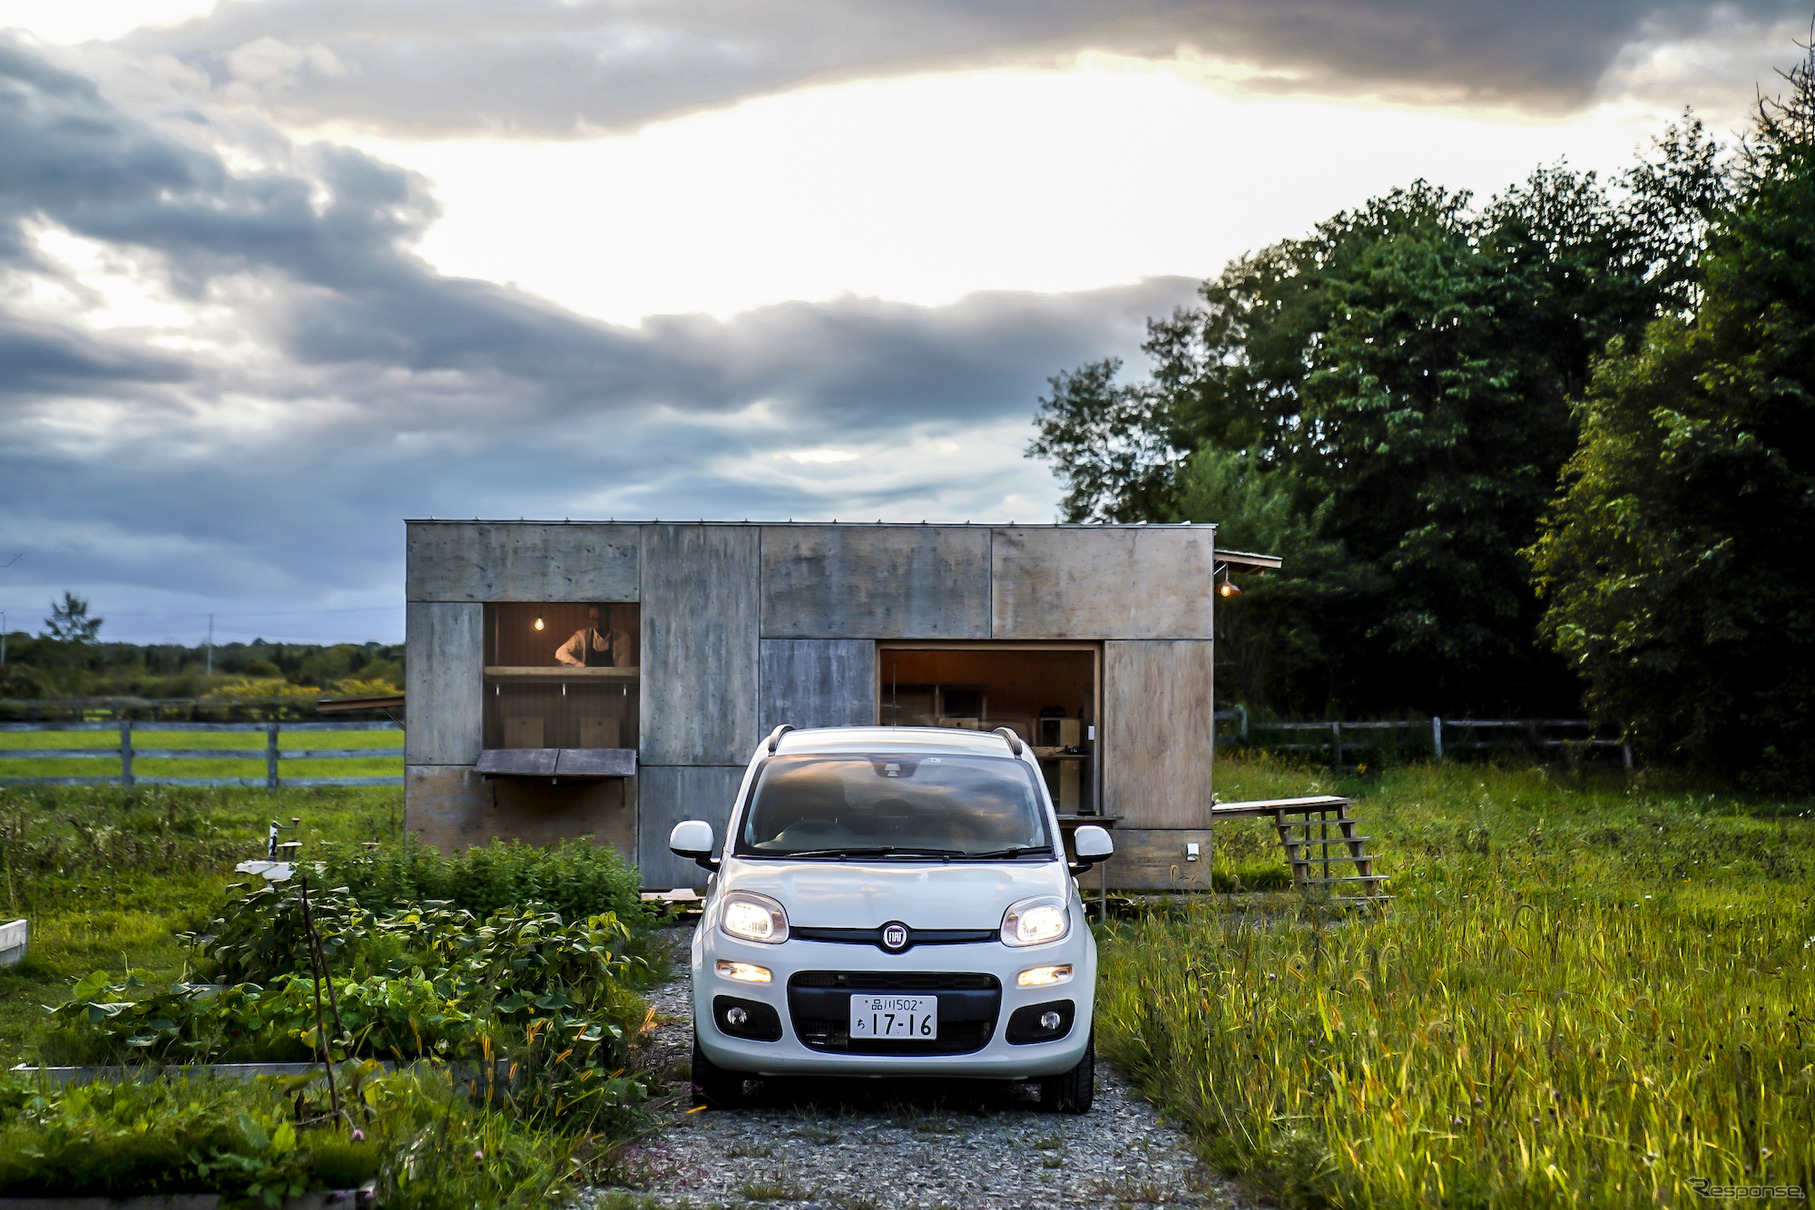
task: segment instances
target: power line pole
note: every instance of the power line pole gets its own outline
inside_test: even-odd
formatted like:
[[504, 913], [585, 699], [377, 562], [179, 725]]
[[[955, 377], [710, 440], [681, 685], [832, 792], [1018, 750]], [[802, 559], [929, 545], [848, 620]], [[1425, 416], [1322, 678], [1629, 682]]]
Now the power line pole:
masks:
[[206, 675], [212, 677], [212, 655], [214, 620], [214, 616], [211, 612], [208, 616], [208, 631], [206, 665]]
[[4, 666], [6, 662], [6, 645], [7, 639], [6, 610], [0, 610], [0, 666]]

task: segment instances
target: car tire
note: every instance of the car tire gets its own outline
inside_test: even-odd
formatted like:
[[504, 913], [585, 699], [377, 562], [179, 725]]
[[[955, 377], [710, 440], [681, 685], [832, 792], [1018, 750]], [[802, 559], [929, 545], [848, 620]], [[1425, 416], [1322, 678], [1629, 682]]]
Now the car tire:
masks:
[[694, 1036], [692, 1056], [692, 1083], [694, 1104], [720, 1110], [736, 1108], [745, 1103], [745, 1086], [747, 1078], [744, 1073], [723, 1068], [713, 1063], [700, 1046], [697, 1031]]
[[1076, 1115], [1085, 1114], [1091, 1109], [1094, 1097], [1094, 1030], [1086, 1048], [1077, 1065], [1065, 1073], [1040, 1079], [1039, 1084], [1040, 1105], [1043, 1111]]

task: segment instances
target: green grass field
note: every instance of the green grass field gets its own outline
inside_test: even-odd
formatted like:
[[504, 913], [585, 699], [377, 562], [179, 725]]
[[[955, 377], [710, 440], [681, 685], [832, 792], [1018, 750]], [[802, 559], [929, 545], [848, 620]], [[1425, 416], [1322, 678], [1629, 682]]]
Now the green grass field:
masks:
[[262, 855], [268, 821], [302, 817], [299, 837], [306, 845], [321, 840], [359, 841], [396, 838], [401, 832], [401, 789], [390, 788], [263, 789], [152, 787], [124, 791], [111, 787], [26, 787], [0, 788], [0, 916], [30, 920], [30, 955], [22, 965], [0, 969], [0, 1064], [21, 1062], [28, 1034], [42, 1015], [38, 1006], [62, 1002], [72, 981], [96, 969], [146, 971], [154, 983], [182, 977], [190, 956], [176, 934], [207, 924], [228, 885], [247, 878], [233, 872], [234, 863]]
[[[1809, 1185], [1815, 1178], [1815, 831], [1808, 804], [1747, 803], [1719, 795], [1675, 793], [1612, 776], [1579, 781], [1540, 769], [1406, 768], [1344, 781], [1265, 760], [1219, 768], [1223, 800], [1334, 790], [1352, 795], [1397, 898], [1383, 914], [1322, 916], [1293, 896], [1223, 896], [1105, 927], [1098, 1041], [1197, 1141], [1207, 1159], [1285, 1205], [1632, 1206], [1697, 1203], [1696, 1177], [1721, 1185]], [[1225, 872], [1263, 867], [1278, 849], [1268, 826], [1218, 828], [1216, 862]]]
[[[401, 731], [348, 731], [308, 732], [280, 731], [279, 752], [314, 750], [374, 750], [371, 758], [287, 759], [280, 761], [281, 778], [398, 777], [403, 775]], [[0, 751], [96, 749], [95, 757], [23, 758], [0, 759], [0, 777], [117, 777], [119, 773], [119, 736], [117, 730], [55, 732], [0, 732]], [[135, 777], [242, 778], [263, 783], [266, 776], [266, 759], [261, 755], [255, 758], [161, 758], [134, 756]], [[156, 731], [150, 723], [133, 731], [133, 749], [240, 750], [264, 750], [267, 738], [259, 732], [210, 732]]]

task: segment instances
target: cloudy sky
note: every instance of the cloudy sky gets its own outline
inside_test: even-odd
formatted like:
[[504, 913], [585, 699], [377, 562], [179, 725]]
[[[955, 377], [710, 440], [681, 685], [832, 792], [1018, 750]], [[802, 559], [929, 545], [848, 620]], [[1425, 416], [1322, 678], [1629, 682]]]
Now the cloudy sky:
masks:
[[213, 611], [218, 639], [398, 639], [403, 516], [1053, 520], [1058, 489], [1045, 467], [1021, 456], [1046, 376], [1105, 354], [1137, 361], [1144, 317], [1169, 311], [1229, 260], [1417, 176], [1488, 194], [1549, 161], [1616, 173], [1686, 104], [1730, 132], [1809, 26], [1809, 0], [1000, 0], [0, 0], [0, 363], [0, 565], [8, 629], [36, 630], [49, 600], [67, 587], [91, 598], [115, 639], [198, 642]]

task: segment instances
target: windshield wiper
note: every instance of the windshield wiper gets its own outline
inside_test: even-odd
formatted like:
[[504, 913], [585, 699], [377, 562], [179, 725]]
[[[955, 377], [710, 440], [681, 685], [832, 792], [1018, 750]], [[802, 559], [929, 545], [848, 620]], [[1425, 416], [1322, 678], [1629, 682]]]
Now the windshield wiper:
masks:
[[968, 855], [961, 850], [936, 848], [884, 846], [868, 846], [864, 847], [841, 847], [766, 853], [761, 855], [790, 858], [813, 857], [923, 856], [944, 857], [960, 857]]
[[1013, 846], [996, 850], [977, 853], [964, 853], [966, 859], [1009, 859], [1031, 854], [1041, 854], [1050, 857], [1053, 851], [1049, 845], [1036, 845], [1032, 846]]

